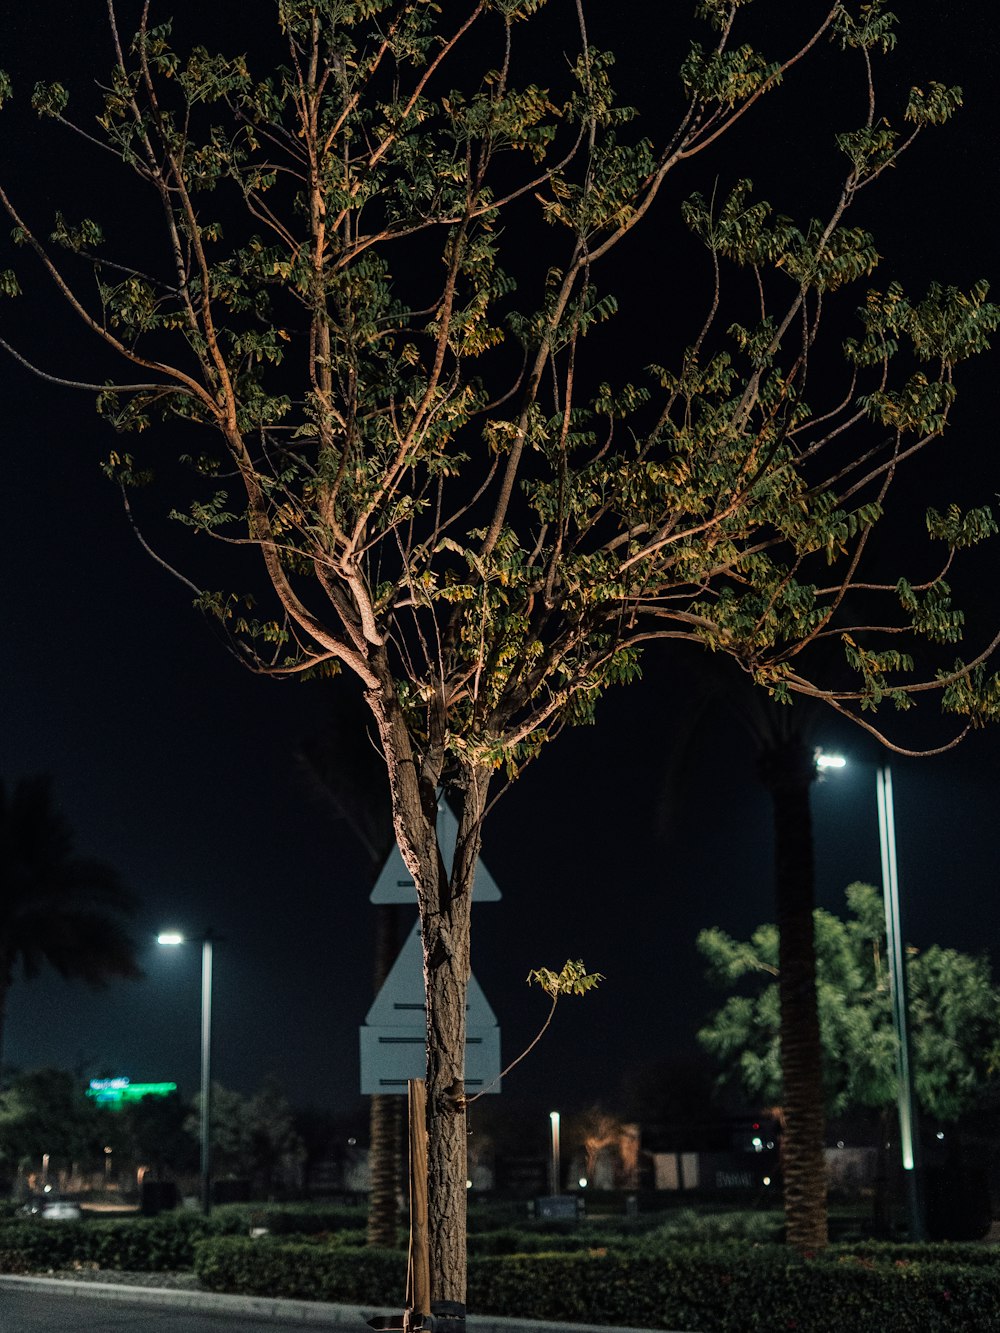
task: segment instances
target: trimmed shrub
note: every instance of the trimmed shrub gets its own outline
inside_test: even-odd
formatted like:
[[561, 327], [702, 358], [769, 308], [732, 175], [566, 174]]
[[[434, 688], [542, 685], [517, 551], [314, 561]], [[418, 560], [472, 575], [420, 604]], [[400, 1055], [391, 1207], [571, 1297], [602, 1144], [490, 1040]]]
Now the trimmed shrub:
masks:
[[282, 1241], [264, 1237], [248, 1240], [232, 1237], [203, 1240], [196, 1246], [194, 1266], [201, 1286], [211, 1291], [380, 1305], [402, 1305], [407, 1263], [405, 1252], [367, 1248], [325, 1247], [314, 1244]]
[[361, 1245], [364, 1241], [364, 1210], [305, 1205], [296, 1207], [229, 1205], [216, 1208], [208, 1218], [199, 1212], [174, 1211], [151, 1218], [134, 1217], [110, 1219], [85, 1218], [79, 1222], [47, 1222], [39, 1218], [0, 1219], [0, 1271], [8, 1273], [58, 1269], [78, 1264], [92, 1264], [104, 1269], [152, 1272], [192, 1268], [195, 1243], [211, 1236], [248, 1236], [251, 1226], [266, 1226], [272, 1233], [311, 1236], [316, 1243]]
[[519, 1254], [558, 1253], [576, 1253], [609, 1248], [632, 1249], [636, 1242], [614, 1231], [597, 1230], [587, 1227], [563, 1232], [528, 1231], [512, 1228], [468, 1234], [468, 1251], [470, 1256], [499, 1256]]
[[[887, 1246], [882, 1257], [834, 1252], [803, 1261], [783, 1248], [722, 1244], [666, 1247], [658, 1254], [621, 1252], [471, 1257], [469, 1264], [469, 1306], [473, 1313], [695, 1330], [699, 1333], [746, 1333], [793, 1329], [806, 1333], [996, 1333], [1000, 1328], [1000, 1263], [898, 1259]], [[334, 1249], [269, 1240], [222, 1238], [203, 1241], [196, 1248], [196, 1271], [203, 1285], [213, 1290], [401, 1307], [405, 1281], [405, 1255], [391, 1251]]]
[[213, 1216], [222, 1215], [239, 1224], [231, 1226], [226, 1234], [249, 1232], [250, 1226], [264, 1226], [274, 1235], [311, 1235], [325, 1233], [365, 1232], [367, 1224], [367, 1209], [363, 1207], [350, 1207], [318, 1203], [280, 1204], [230, 1205], [215, 1210]]
[[101, 1268], [141, 1271], [161, 1271], [190, 1268], [193, 1262], [195, 1242], [209, 1235], [244, 1230], [242, 1219], [223, 1216], [206, 1218], [196, 1213], [177, 1212], [150, 1219], [137, 1218], [72, 1222], [47, 1222], [38, 1218], [10, 1223], [0, 1223], [0, 1272], [11, 1272], [68, 1267], [74, 1263], [93, 1264]]

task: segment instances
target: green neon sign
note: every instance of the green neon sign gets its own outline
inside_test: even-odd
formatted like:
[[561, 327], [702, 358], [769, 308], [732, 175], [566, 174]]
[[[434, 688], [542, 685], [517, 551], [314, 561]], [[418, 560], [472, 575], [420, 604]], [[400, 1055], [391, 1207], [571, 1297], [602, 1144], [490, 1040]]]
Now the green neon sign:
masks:
[[115, 1107], [140, 1101], [145, 1097], [164, 1097], [178, 1090], [175, 1082], [135, 1083], [125, 1077], [91, 1079], [86, 1095], [95, 1099], [98, 1103]]

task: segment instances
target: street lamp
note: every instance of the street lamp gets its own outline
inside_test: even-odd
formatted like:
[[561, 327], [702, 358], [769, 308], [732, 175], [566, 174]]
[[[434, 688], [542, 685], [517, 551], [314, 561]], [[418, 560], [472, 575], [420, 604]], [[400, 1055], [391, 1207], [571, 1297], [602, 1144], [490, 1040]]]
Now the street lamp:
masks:
[[[211, 1092], [212, 979], [214, 935], [207, 929], [202, 939], [201, 1026], [201, 1096], [200, 1119], [200, 1159], [202, 1210], [207, 1216], [211, 1210], [211, 1134], [210, 1130]], [[187, 942], [184, 935], [178, 932], [160, 932], [156, 941], [163, 946], [180, 946]]]
[[[905, 953], [897, 867], [893, 793], [890, 766], [886, 764], [879, 767], [876, 774], [876, 791], [890, 988], [894, 1028], [897, 1041], [897, 1097], [902, 1167], [906, 1186], [911, 1239], [924, 1240], [923, 1212], [920, 1195], [918, 1169], [918, 1139], [914, 1131], [915, 1119], [908, 1012]], [[819, 769], [843, 768], [847, 761], [841, 756], [825, 755], [819, 750], [816, 760]]]
[[560, 1113], [553, 1110], [550, 1114], [551, 1138], [550, 1189], [550, 1196], [556, 1196], [560, 1194]]
[[897, 1037], [898, 1085], [898, 1106], [901, 1152], [912, 1238], [919, 1241], [925, 1239], [917, 1164], [918, 1144], [914, 1130], [915, 1120], [912, 1082], [905, 955], [897, 869], [893, 793], [890, 767], [886, 764], [877, 770], [876, 783], [890, 984], [894, 1024]]

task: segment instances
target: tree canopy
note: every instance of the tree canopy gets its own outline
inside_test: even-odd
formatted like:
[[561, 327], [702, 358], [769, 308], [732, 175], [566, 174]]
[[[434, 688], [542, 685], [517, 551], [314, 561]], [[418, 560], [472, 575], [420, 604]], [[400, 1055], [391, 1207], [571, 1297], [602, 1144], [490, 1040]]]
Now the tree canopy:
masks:
[[[881, 894], [873, 886], [854, 882], [846, 891], [848, 914], [845, 920], [819, 908], [814, 914], [817, 963], [817, 990], [827, 1108], [833, 1116], [860, 1109], [881, 1109], [894, 1105], [897, 1093], [896, 1042], [893, 1026]], [[909, 949], [908, 978], [914, 1089], [921, 1108], [936, 1120], [953, 1121], [976, 1105], [1000, 1065], [1000, 989], [993, 983], [989, 960], [933, 944], [924, 951]], [[761, 925], [747, 941], [737, 941], [718, 928], [701, 932], [697, 942], [714, 982], [744, 992], [731, 995], [698, 1034], [701, 1044], [723, 1064], [723, 1078], [737, 1083], [753, 1100], [780, 1105], [782, 1084], [779, 1047], [778, 934], [774, 925]]]
[[72, 830], [55, 803], [48, 777], [25, 778], [9, 787], [0, 780], [0, 1051], [7, 994], [19, 971], [30, 981], [47, 965], [68, 980], [81, 980], [98, 988], [114, 978], [138, 979], [143, 975], [135, 960], [135, 947], [124, 922], [135, 911], [136, 899], [109, 864], [75, 853]]
[[[964, 292], [935, 282], [917, 297], [895, 285], [858, 291], [880, 262], [875, 237], [847, 220], [861, 195], [926, 128], [949, 119], [962, 92], [934, 82], [876, 100], [875, 67], [895, 46], [895, 18], [880, 5], [832, 5], [799, 47], [779, 56], [736, 43], [738, 5], [702, 4], [706, 32], [681, 61], [677, 124], [641, 126], [612, 86], [613, 55], [589, 44], [583, 21], [554, 29], [572, 56], [543, 68], [543, 83], [521, 79], [521, 47], [548, 7], [523, 0], [485, 0], [450, 20], [430, 4], [279, 0], [285, 63], [258, 71], [246, 56], [175, 50], [170, 22], [144, 23], [131, 47], [124, 43], [96, 118], [76, 121], [63, 83], [37, 84], [32, 106], [115, 157], [161, 214], [160, 238], [120, 236], [113, 220], [57, 214], [36, 222], [4, 191], [14, 245], [31, 251], [74, 315], [134, 376], [90, 386], [115, 430], [148, 438], [110, 451], [105, 470], [129, 490], [163, 473], [181, 487], [173, 517], [193, 532], [260, 554], [267, 577], [212, 588], [195, 569], [197, 603], [223, 621], [244, 661], [277, 674], [353, 669], [374, 693], [390, 693], [419, 756], [439, 774], [457, 759], [514, 771], [565, 723], [588, 719], [603, 685], [635, 675], [639, 645], [653, 637], [686, 638], [728, 653], [778, 697], [819, 691], [841, 709], [865, 711], [887, 697], [903, 708], [921, 686], [899, 630], [950, 647], [962, 632], [945, 577], [953, 553], [994, 530], [988, 510], [961, 512], [943, 495], [926, 519], [939, 569], [863, 584], [886, 604], [873, 620], [844, 610], [893, 480], [911, 456], [943, 432], [955, 396], [955, 367], [983, 348], [998, 319], [983, 282]], [[602, 264], [701, 156], [823, 40], [842, 48], [868, 98], [868, 116], [836, 138], [845, 166], [823, 216], [795, 218], [757, 197], [747, 177], [683, 199], [683, 219], [708, 252], [706, 301], [686, 348], [669, 363], [676, 335], [647, 336], [643, 365], [616, 366], [604, 333], [618, 300], [600, 281]], [[995, 706], [995, 691], [951, 656], [939, 670], [946, 708], [975, 716]], [[817, 344], [826, 310], [845, 293], [856, 314], [839, 373], [819, 372]], [[813, 679], [806, 647], [839, 638], [847, 671], [839, 681]], [[20, 261], [2, 280], [10, 297], [38, 282]], [[167, 438], [187, 469], [186, 481], [156, 461]], [[738, 270], [750, 274], [758, 296], [745, 301]]]
[[[948, 425], [959, 364], [986, 348], [1000, 316], [983, 281], [965, 291], [937, 280], [918, 293], [871, 281], [881, 255], [857, 205], [928, 129], [950, 119], [962, 92], [929, 78], [907, 92], [882, 70], [895, 45], [896, 17], [878, 1], [843, 0], [759, 29], [745, 0], [700, 0], [697, 36], [673, 53], [675, 76], [647, 124], [614, 89], [614, 56], [590, 40], [583, 0], [471, 0], [459, 10], [422, 0], [277, 0], [274, 54], [181, 47], [146, 4], [134, 40], [123, 39], [109, 0], [116, 66], [79, 116], [63, 82], [38, 83], [31, 106], [103, 165], [60, 212], [0, 181], [0, 202], [12, 226], [0, 291], [37, 300], [40, 279], [104, 360], [88, 381], [21, 341], [3, 312], [0, 346], [46, 379], [89, 392], [120, 437], [105, 459], [141, 538], [223, 628], [240, 662], [278, 677], [351, 670], [362, 683], [388, 770], [397, 841], [417, 886], [427, 981], [430, 1227], [437, 1296], [463, 1301], [465, 1145], [460, 1119], [471, 885], [484, 815], [500, 774], [514, 777], [564, 725], [589, 721], [604, 688], [635, 677], [643, 645], [664, 638], [727, 654], [777, 699], [817, 696], [870, 728], [879, 703], [906, 709], [923, 690], [936, 690], [961, 729], [996, 715], [1000, 686], [987, 672], [988, 634], [957, 659], [963, 623], [947, 581], [955, 553], [996, 530], [988, 509], [959, 510], [942, 475], [925, 520], [929, 551], [908, 570], [872, 557], [892, 485]], [[832, 86], [858, 95], [833, 143], [840, 164], [820, 187], [813, 162], [789, 164], [777, 208], [754, 192], [750, 161], [706, 191], [713, 150], [807, 63], [823, 59]], [[651, 294], [640, 336], [630, 344], [617, 327], [610, 255]], [[446, 873], [434, 834], [440, 786], [448, 787], [460, 821], [454, 865]], [[681, 214], [706, 274], [701, 297], [691, 289], [692, 254], [651, 224]], [[807, 166], [818, 211], [799, 202]]]

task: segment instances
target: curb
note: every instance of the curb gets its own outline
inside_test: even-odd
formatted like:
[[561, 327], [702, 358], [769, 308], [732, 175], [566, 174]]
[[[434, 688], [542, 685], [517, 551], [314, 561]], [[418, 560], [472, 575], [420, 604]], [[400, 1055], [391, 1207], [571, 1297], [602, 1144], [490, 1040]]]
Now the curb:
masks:
[[[0, 1289], [23, 1290], [99, 1298], [121, 1304], [168, 1306], [205, 1313], [234, 1316], [249, 1315], [264, 1321], [299, 1323], [323, 1328], [364, 1330], [369, 1317], [399, 1312], [384, 1307], [356, 1306], [282, 1298], [236, 1295], [166, 1288], [134, 1286], [111, 1282], [99, 1282], [15, 1275], [0, 1275]], [[467, 1317], [470, 1333], [664, 1333], [668, 1331], [546, 1321], [489, 1315]]]
[[0, 1278], [0, 1291], [13, 1289], [98, 1298], [119, 1304], [167, 1306], [205, 1313], [235, 1316], [248, 1315], [273, 1322], [281, 1321], [322, 1327], [363, 1329], [368, 1319], [377, 1314], [390, 1312], [382, 1309], [285, 1299], [127, 1285], [110, 1282], [99, 1282], [3, 1274]]

